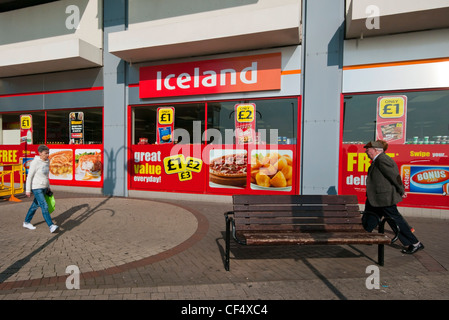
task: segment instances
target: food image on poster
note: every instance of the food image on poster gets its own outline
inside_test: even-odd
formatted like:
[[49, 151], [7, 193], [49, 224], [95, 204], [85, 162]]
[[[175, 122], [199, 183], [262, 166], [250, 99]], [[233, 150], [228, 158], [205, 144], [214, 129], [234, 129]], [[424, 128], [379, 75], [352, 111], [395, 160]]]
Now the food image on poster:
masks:
[[219, 188], [228, 187], [245, 187], [247, 178], [247, 152], [244, 150], [227, 150], [215, 149], [210, 152], [209, 181], [209, 185], [212, 187], [221, 187]]
[[159, 132], [159, 135], [161, 143], [171, 143], [172, 141], [172, 136], [171, 127], [160, 127], [158, 128]]
[[49, 178], [59, 180], [71, 180], [73, 171], [73, 151], [70, 149], [51, 149], [49, 157]]
[[292, 191], [293, 167], [292, 151], [288, 150], [278, 150], [274, 151], [266, 150], [253, 150], [251, 156], [251, 189], [259, 190]]
[[398, 140], [403, 138], [403, 123], [401, 122], [395, 122], [391, 123], [387, 123], [380, 125], [381, 132], [380, 139], [387, 141], [387, 142], [393, 140]]
[[101, 155], [101, 150], [97, 149], [75, 149], [75, 180], [82, 181], [100, 181], [103, 167]]

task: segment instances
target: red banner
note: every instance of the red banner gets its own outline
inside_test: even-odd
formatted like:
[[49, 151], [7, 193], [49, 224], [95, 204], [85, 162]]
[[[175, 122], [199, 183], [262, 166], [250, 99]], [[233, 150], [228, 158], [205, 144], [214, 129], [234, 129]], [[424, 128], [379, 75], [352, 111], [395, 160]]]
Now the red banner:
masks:
[[134, 145], [130, 149], [129, 185], [130, 189], [177, 192], [225, 194], [266, 194], [281, 193], [294, 194], [297, 190], [298, 171], [297, 166], [297, 158], [294, 145], [273, 146], [267, 145], [261, 146], [247, 145]]

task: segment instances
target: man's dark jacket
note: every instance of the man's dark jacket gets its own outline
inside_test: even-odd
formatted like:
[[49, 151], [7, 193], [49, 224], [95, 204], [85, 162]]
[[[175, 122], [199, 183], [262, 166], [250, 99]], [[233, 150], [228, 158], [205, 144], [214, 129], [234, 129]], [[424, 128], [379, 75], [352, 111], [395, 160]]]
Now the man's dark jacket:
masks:
[[405, 193], [398, 167], [394, 160], [384, 153], [380, 153], [375, 159], [370, 166], [368, 170], [366, 194], [370, 204], [375, 207], [382, 207], [394, 205], [402, 200], [402, 195]]

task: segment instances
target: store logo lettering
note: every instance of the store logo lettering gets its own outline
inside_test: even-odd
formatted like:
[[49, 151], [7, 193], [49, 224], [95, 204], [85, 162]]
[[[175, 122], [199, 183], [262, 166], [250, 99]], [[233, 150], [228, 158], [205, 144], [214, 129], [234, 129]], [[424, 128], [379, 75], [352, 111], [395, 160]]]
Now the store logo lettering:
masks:
[[[199, 88], [200, 84], [205, 87], [213, 87], [217, 86], [217, 78], [219, 78], [219, 86], [227, 86], [227, 74], [229, 74], [229, 85], [237, 85], [237, 73], [235, 69], [226, 69], [220, 70], [218, 77], [216, 72], [212, 70], [208, 70], [201, 72], [199, 67], [194, 68], [193, 83], [193, 88]], [[176, 86], [172, 85], [176, 83], [177, 87], [184, 89], [190, 89], [192, 84], [192, 77], [190, 74], [185, 72], [178, 75], [172, 73], [163, 78], [162, 71], [157, 71], [157, 82], [156, 89], [160, 91], [164, 88], [168, 90], [175, 90]], [[239, 74], [240, 81], [245, 84], [253, 84], [257, 83], [257, 62], [252, 62], [250, 66], [243, 69]], [[170, 79], [177, 77], [176, 81], [172, 81], [173, 84], [170, 83]], [[250, 73], [249, 80], [246, 73]]]

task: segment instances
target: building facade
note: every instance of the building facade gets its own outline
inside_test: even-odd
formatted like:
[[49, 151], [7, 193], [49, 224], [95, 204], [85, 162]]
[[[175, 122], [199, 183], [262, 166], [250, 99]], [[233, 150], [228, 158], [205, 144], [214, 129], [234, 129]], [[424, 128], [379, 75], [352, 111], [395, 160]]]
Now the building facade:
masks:
[[369, 140], [382, 139], [389, 143], [388, 153], [398, 164], [408, 196], [400, 205], [410, 213], [448, 217], [449, 210], [449, 1], [292, 0], [166, 1], [140, 0], [62, 0], [58, 1], [0, 1], [0, 164], [26, 163], [36, 154], [37, 146], [44, 143], [50, 147], [51, 159], [50, 177], [52, 185], [64, 189], [89, 191], [116, 196], [228, 199], [231, 194], [357, 194], [362, 205], [365, 200], [366, 174], [369, 162], [362, 146]]

